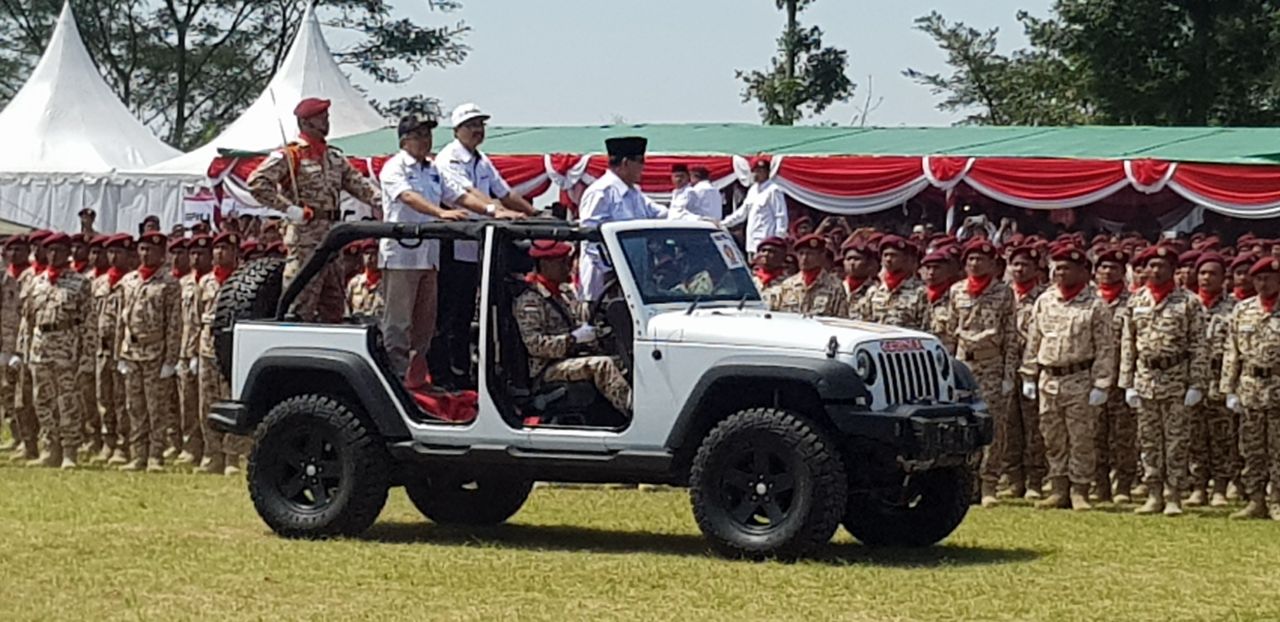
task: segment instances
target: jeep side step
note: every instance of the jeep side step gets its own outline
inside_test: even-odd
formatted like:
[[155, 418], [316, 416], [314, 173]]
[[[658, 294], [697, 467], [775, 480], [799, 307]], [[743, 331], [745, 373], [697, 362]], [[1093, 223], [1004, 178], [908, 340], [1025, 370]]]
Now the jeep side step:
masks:
[[547, 451], [493, 445], [455, 446], [428, 445], [417, 441], [403, 441], [388, 444], [388, 451], [400, 462], [441, 467], [455, 466], [468, 467], [473, 466], [494, 469], [512, 469], [534, 479], [586, 483], [671, 483], [674, 455], [664, 451], [622, 451], [602, 453]]

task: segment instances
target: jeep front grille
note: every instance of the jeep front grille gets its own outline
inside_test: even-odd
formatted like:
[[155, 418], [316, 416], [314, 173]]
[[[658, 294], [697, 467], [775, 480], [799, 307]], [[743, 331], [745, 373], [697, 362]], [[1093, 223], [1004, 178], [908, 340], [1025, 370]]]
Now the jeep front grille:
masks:
[[890, 405], [919, 402], [923, 400], [939, 400], [940, 389], [937, 366], [934, 358], [929, 351], [922, 351], [895, 353], [878, 353], [878, 364], [885, 378], [886, 398]]

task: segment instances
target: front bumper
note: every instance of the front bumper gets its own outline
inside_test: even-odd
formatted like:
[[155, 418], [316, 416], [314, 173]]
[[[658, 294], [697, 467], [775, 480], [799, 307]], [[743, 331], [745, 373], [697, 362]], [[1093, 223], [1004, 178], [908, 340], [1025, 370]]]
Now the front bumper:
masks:
[[841, 432], [892, 446], [902, 460], [910, 462], [932, 462], [941, 458], [967, 456], [992, 442], [994, 434], [993, 420], [981, 402], [974, 404], [904, 404], [885, 411], [867, 411], [851, 405], [830, 405], [826, 407], [828, 415]]
[[240, 435], [249, 435], [254, 427], [249, 423], [249, 410], [247, 406], [239, 402], [221, 401], [213, 404], [210, 412], [206, 418], [208, 425], [219, 432]]

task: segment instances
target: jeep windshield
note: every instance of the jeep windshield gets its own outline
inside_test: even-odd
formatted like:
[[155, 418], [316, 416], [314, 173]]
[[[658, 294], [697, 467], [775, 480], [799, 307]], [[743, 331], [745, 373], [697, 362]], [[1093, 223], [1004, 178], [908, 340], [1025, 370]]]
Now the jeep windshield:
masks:
[[618, 240], [645, 304], [682, 303], [726, 301], [760, 301], [760, 295], [752, 279], [745, 260], [731, 236], [724, 231], [676, 229], [646, 229], [619, 233]]

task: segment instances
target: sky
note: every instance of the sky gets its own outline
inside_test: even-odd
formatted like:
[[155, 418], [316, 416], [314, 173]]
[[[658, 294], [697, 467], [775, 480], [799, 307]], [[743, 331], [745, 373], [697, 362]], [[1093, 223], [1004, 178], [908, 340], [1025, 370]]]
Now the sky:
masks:
[[[681, 122], [759, 122], [755, 104], [741, 102], [741, 82], [734, 77], [735, 69], [766, 69], [786, 18], [769, 0], [462, 0], [461, 10], [446, 14], [426, 9], [424, 0], [392, 0], [398, 14], [431, 25], [463, 19], [472, 29], [465, 40], [473, 49], [464, 63], [443, 69], [426, 68], [404, 85], [377, 84], [358, 73], [352, 78], [380, 101], [413, 93], [439, 97], [446, 113], [459, 103], [474, 102], [491, 114], [495, 125], [548, 125]], [[1051, 0], [819, 0], [801, 15], [801, 23], [821, 26], [825, 44], [847, 50], [849, 58], [848, 74], [857, 85], [854, 103], [837, 105], [807, 123], [851, 124], [870, 88], [879, 105], [869, 116], [868, 126], [947, 126], [965, 115], [936, 110], [938, 98], [900, 73], [909, 66], [927, 73], [946, 72], [945, 57], [929, 36], [914, 29], [912, 20], [933, 10], [978, 28], [999, 27], [1001, 52], [1024, 46], [1026, 41], [1015, 15], [1022, 8], [1037, 16], [1046, 16]]]

